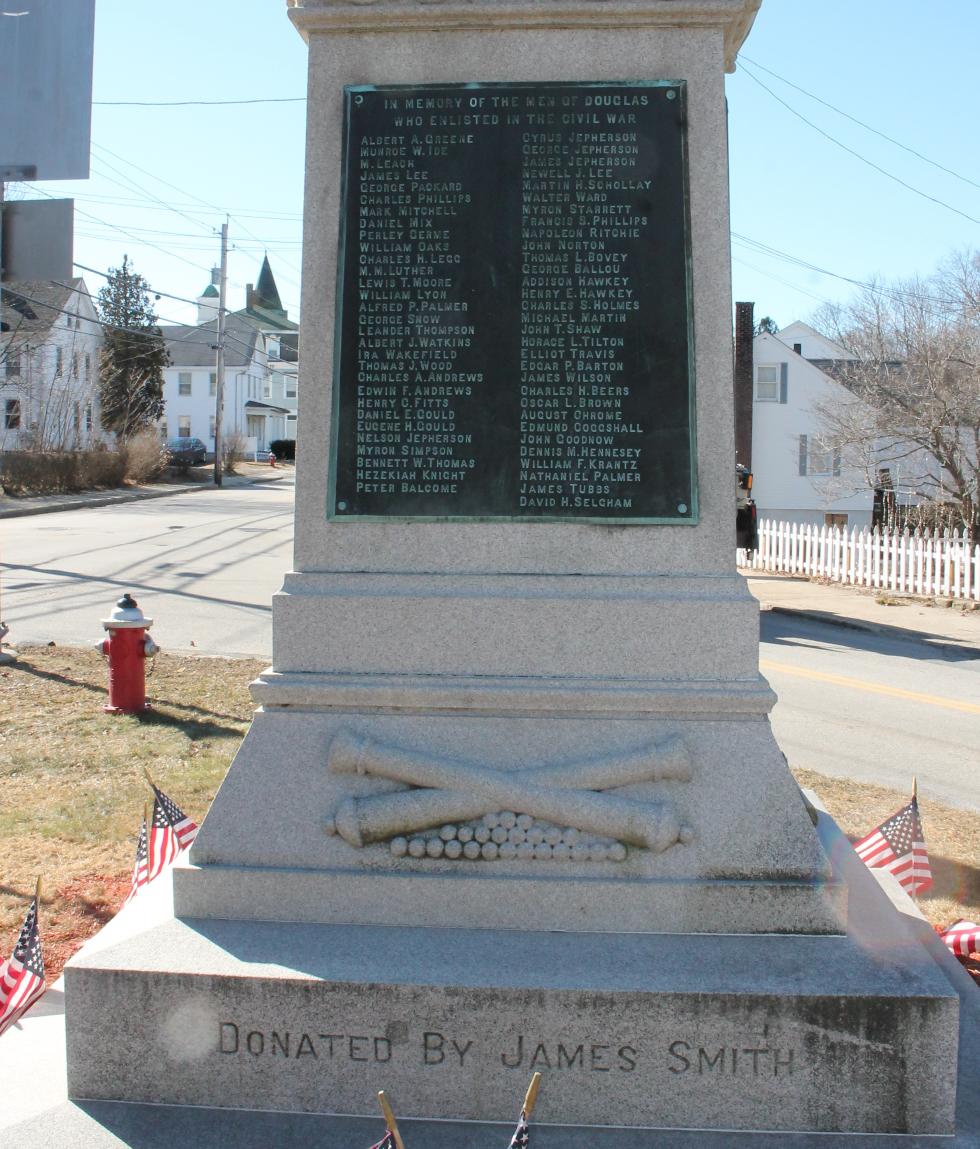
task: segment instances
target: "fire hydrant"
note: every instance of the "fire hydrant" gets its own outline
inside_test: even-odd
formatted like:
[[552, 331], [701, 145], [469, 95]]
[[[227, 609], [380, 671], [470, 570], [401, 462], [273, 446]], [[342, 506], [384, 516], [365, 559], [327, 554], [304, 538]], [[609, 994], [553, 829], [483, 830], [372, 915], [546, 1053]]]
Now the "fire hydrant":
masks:
[[135, 714], [150, 708], [145, 696], [145, 659], [157, 653], [159, 648], [147, 632], [152, 625], [152, 619], [146, 618], [130, 594], [126, 593], [117, 602], [109, 618], [101, 620], [108, 637], [96, 644], [96, 649], [106, 657], [109, 668], [109, 701], [102, 709], [109, 713]]
[[277, 459], [275, 453], [270, 451], [268, 454], [268, 462], [271, 467], [275, 468]]

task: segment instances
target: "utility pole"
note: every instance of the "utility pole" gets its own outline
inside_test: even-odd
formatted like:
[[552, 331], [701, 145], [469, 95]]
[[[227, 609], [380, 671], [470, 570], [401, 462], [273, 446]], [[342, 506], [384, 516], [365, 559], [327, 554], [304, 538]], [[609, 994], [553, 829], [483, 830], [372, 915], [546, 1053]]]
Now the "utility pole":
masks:
[[227, 221], [221, 226], [221, 247], [216, 364], [214, 484], [220, 487], [222, 483], [222, 462], [223, 434], [222, 429], [224, 406], [225, 359], [224, 353], [226, 312], [227, 258], [228, 225]]

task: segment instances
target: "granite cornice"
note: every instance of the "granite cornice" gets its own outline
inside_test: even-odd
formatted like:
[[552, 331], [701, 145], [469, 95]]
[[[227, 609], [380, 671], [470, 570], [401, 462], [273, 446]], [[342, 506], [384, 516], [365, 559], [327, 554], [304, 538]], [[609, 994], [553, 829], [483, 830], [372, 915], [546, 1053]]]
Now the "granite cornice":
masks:
[[311, 34], [326, 34], [472, 31], [511, 29], [627, 29], [658, 27], [687, 27], [722, 28], [724, 36], [725, 70], [734, 71], [736, 54], [750, 30], [762, 0], [287, 0], [290, 17], [305, 39]]

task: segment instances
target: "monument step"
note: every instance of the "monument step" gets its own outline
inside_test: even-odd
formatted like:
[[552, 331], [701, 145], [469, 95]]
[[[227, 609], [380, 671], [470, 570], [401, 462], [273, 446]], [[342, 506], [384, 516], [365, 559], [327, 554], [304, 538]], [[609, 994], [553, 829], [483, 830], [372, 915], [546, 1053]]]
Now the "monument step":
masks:
[[403, 1116], [488, 1121], [508, 1112], [534, 1069], [547, 1077], [537, 1115], [544, 1124], [841, 1132], [952, 1133], [956, 1080], [944, 1070], [954, 1056], [959, 1002], [943, 973], [886, 902], [870, 875], [857, 904], [867, 937], [615, 935], [174, 919], [74, 960], [66, 971], [69, 1095], [78, 1098], [321, 1113], [374, 1114], [376, 1088], [390, 1090]]

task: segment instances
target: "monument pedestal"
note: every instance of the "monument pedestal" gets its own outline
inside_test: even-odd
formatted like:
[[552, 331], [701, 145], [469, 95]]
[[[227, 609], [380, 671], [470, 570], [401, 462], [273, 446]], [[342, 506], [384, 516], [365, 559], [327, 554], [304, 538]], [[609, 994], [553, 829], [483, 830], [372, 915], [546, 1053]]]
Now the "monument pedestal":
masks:
[[536, 1116], [535, 1142], [547, 1124], [567, 1125], [565, 1144], [592, 1145], [601, 1125], [673, 1129], [952, 1134], [958, 999], [945, 976], [832, 826], [826, 825], [849, 881], [856, 917], [847, 936], [705, 935], [543, 932], [519, 882], [511, 900], [524, 908], [522, 928], [492, 930], [370, 925], [348, 926], [192, 919], [172, 920], [72, 964], [67, 974], [69, 1089], [78, 1098], [336, 1114], [371, 1113], [380, 1084], [397, 1103], [400, 1117], [488, 1122], [507, 1114], [535, 1069], [545, 1077]]
[[953, 1127], [958, 1000], [931, 957], [903, 930], [846, 844], [822, 842], [768, 725], [773, 696], [758, 671], [758, 608], [733, 570], [735, 509], [724, 71], [731, 68], [759, 0], [305, 0], [289, 8], [311, 51], [295, 564], [273, 606], [274, 667], [252, 687], [261, 708], [174, 883], [174, 919], [73, 962], [66, 972], [69, 1094], [74, 1097], [279, 1111], [274, 1140], [295, 1127], [294, 1110], [331, 1114], [326, 1134], [338, 1144], [353, 1128], [339, 1114], [371, 1115], [379, 1087], [429, 1136], [435, 1122], [467, 1121], [459, 1141], [482, 1146], [510, 1134], [478, 1123], [512, 1119], [532, 1071], [543, 1072], [536, 1145], [634, 1145], [636, 1129], [690, 1129], [701, 1147], [739, 1130], [772, 1131], [786, 1146], [809, 1134], [948, 1134]]

